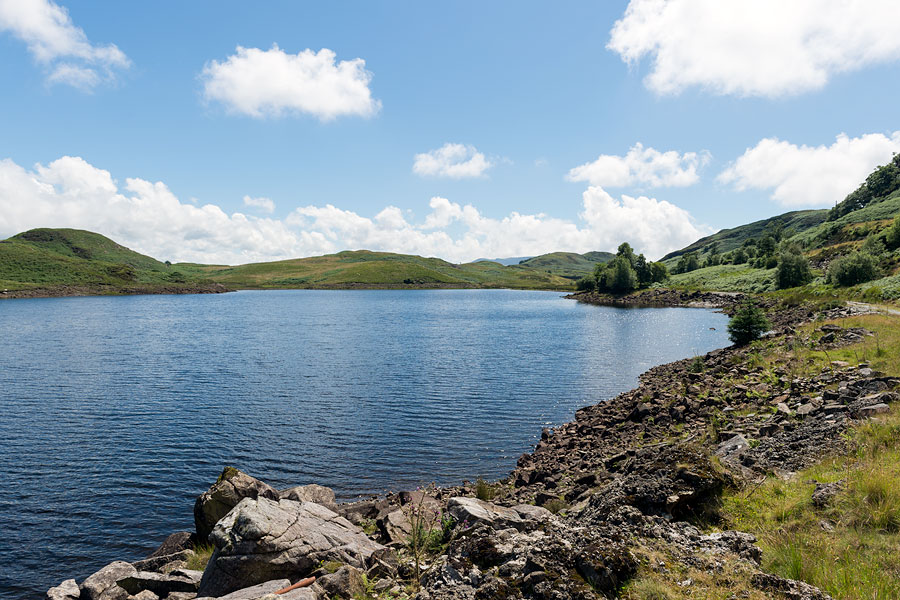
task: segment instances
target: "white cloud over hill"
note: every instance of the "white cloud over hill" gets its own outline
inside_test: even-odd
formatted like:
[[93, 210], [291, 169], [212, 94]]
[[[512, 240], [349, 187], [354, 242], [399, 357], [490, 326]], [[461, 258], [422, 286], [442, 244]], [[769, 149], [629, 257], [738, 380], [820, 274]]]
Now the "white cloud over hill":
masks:
[[499, 219], [486, 216], [473, 205], [462, 205], [440, 197], [431, 198], [425, 218], [416, 222], [408, 211], [389, 205], [370, 218], [332, 205], [298, 207], [283, 219], [256, 217], [237, 212], [229, 214], [213, 203], [200, 206], [180, 201], [164, 183], [129, 177], [121, 187], [107, 171], [97, 168], [80, 158], [65, 156], [46, 165], [37, 164], [31, 171], [8, 159], [0, 161], [0, 238], [36, 227], [72, 227], [100, 232], [131, 248], [163, 260], [233, 264], [318, 255], [346, 249], [371, 249], [440, 257], [458, 263], [484, 256], [512, 256], [533, 255], [559, 250], [583, 252], [600, 249], [613, 249], [624, 240], [653, 259], [711, 232], [695, 223], [686, 211], [670, 203], [642, 196], [614, 198], [600, 187], [589, 187], [583, 194], [578, 223], [543, 215], [512, 213]]
[[54, 84], [59, 83], [90, 91], [102, 82], [108, 82], [115, 79], [116, 70], [130, 67], [130, 60], [115, 44], [97, 45], [91, 43], [82, 29], [74, 25], [66, 9], [49, 0], [0, 0], [0, 31], [7, 31], [26, 43], [29, 51], [37, 61], [48, 69], [47, 81]]
[[609, 187], [641, 186], [658, 187], [681, 187], [693, 185], [699, 181], [698, 169], [709, 162], [710, 157], [708, 152], [688, 152], [681, 154], [676, 151], [661, 152], [651, 147], [644, 148], [641, 143], [636, 143], [625, 156], [611, 155], [600, 155], [596, 160], [571, 169], [565, 178], [571, 181], [586, 181], [593, 185]]
[[791, 207], [830, 207], [857, 188], [876, 167], [890, 161], [894, 153], [900, 152], [900, 131], [896, 131], [889, 137], [882, 134], [868, 134], [853, 138], [841, 133], [831, 146], [801, 146], [774, 138], [764, 138], [755, 146], [750, 148], [719, 175], [718, 181], [733, 184], [738, 191], [750, 189], [772, 190], [771, 198], [783, 205]]
[[872, 64], [900, 60], [900, 3], [893, 0], [631, 0], [624, 15], [612, 28], [608, 47], [632, 66], [645, 58], [652, 60], [652, 67], [645, 81], [646, 86], [658, 94], [676, 94], [695, 86], [720, 94], [772, 97], [795, 94], [820, 89], [836, 74], [856, 70]]
[[230, 112], [258, 118], [302, 114], [312, 115], [323, 121], [328, 121], [340, 116], [352, 115], [365, 117], [372, 116], [380, 110], [381, 102], [373, 98], [369, 86], [372, 76], [365, 68], [365, 61], [359, 58], [337, 62], [335, 51], [325, 48], [315, 52], [309, 48], [295, 54], [286, 53], [275, 44], [270, 50], [237, 46], [235, 53], [222, 62], [214, 60], [206, 65], [201, 74], [205, 99], [219, 102]]

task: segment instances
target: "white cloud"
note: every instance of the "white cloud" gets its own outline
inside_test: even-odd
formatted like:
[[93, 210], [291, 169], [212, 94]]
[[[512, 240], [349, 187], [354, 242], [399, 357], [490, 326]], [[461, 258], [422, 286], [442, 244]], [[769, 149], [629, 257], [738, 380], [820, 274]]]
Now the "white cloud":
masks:
[[442, 147], [425, 153], [416, 154], [414, 158], [413, 172], [421, 176], [445, 177], [458, 179], [482, 177], [493, 164], [480, 152], [473, 146], [456, 143], [445, 143]]
[[595, 186], [618, 187], [637, 185], [646, 185], [652, 187], [681, 187], [693, 185], [699, 181], [698, 169], [709, 162], [710, 156], [708, 152], [688, 152], [681, 154], [675, 151], [660, 152], [651, 147], [646, 148], [640, 143], [636, 143], [624, 157], [615, 155], [601, 155], [594, 161], [571, 169], [566, 177], [570, 181], [586, 181]]
[[271, 199], [264, 197], [253, 197], [246, 195], [243, 198], [243, 202], [245, 206], [258, 208], [263, 211], [270, 214], [274, 212], [275, 208], [275, 204]]
[[648, 56], [654, 63], [644, 83], [658, 94], [676, 94], [690, 87], [697, 86], [719, 94], [775, 97], [822, 89], [834, 74], [860, 69], [868, 65], [900, 59], [900, 5], [894, 0], [753, 0], [631, 0], [624, 15], [613, 27], [608, 47], [632, 66]]
[[90, 42], [83, 30], [73, 24], [66, 9], [49, 0], [0, 0], [0, 31], [8, 31], [26, 43], [29, 50], [36, 60], [49, 69], [48, 82], [65, 84], [86, 90], [91, 90], [103, 81], [112, 81], [115, 77], [115, 69], [127, 68], [131, 63], [126, 55], [113, 44], [95, 45]]
[[733, 184], [737, 190], [757, 189], [772, 190], [771, 198], [783, 205], [794, 207], [828, 207], [841, 200], [860, 185], [876, 166], [887, 163], [895, 152], [900, 152], [900, 130], [888, 137], [882, 134], [867, 134], [853, 139], [842, 133], [831, 146], [800, 146], [774, 138], [766, 138], [748, 150], [718, 176], [720, 182]]
[[560, 250], [582, 252], [600, 249], [613, 249], [624, 240], [653, 259], [711, 232], [694, 224], [688, 212], [669, 203], [650, 198], [622, 196], [619, 201], [597, 186], [584, 191], [578, 223], [539, 214], [512, 213], [502, 218], [487, 217], [472, 205], [461, 205], [439, 197], [432, 198], [425, 218], [416, 222], [396, 206], [387, 206], [371, 218], [330, 205], [298, 207], [286, 219], [260, 218], [237, 212], [229, 214], [213, 203], [200, 206], [179, 200], [164, 184], [130, 177], [121, 187], [108, 171], [97, 168], [80, 158], [65, 156], [44, 166], [39, 164], [29, 171], [8, 159], [0, 161], [0, 238], [36, 227], [70, 227], [97, 231], [133, 249], [164, 260], [232, 264], [318, 255], [349, 249], [371, 249], [441, 257], [458, 263], [484, 256], [523, 256]]
[[369, 85], [372, 75], [365, 68], [365, 61], [360, 58], [337, 62], [335, 51], [325, 48], [315, 52], [309, 48], [295, 54], [283, 52], [276, 44], [270, 50], [237, 46], [236, 53], [222, 62], [213, 60], [204, 67], [201, 75], [205, 99], [221, 102], [228, 111], [258, 118], [283, 116], [287, 114], [310, 114], [325, 122], [346, 115], [371, 116], [380, 110], [381, 102], [373, 99]]

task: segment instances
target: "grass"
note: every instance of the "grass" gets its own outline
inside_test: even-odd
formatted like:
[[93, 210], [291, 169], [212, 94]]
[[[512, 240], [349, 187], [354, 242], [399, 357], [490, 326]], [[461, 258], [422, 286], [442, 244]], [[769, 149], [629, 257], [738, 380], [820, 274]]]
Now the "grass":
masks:
[[202, 571], [204, 571], [215, 549], [213, 544], [208, 543], [206, 544], [196, 544], [193, 549], [194, 554], [186, 561], [185, 569]]
[[475, 494], [477, 499], [484, 501], [491, 501], [496, 496], [497, 492], [496, 486], [492, 485], [481, 478], [478, 478], [475, 485]]
[[[726, 493], [722, 501], [722, 513], [726, 526], [756, 534], [763, 552], [763, 568], [781, 576], [805, 581], [826, 591], [838, 600], [900, 599], [900, 412], [896, 409], [882, 418], [870, 421], [854, 430], [850, 436], [851, 452], [846, 455], [828, 458], [818, 465], [799, 473], [788, 482], [772, 477], [759, 487]], [[843, 481], [845, 487], [828, 506], [819, 509], [810, 502], [815, 480], [823, 483]]]
[[672, 287], [694, 290], [698, 289], [724, 291], [738, 291], [759, 293], [774, 290], [774, 269], [755, 269], [745, 264], [739, 265], [728, 264], [701, 268], [687, 273], [672, 275], [669, 282]]

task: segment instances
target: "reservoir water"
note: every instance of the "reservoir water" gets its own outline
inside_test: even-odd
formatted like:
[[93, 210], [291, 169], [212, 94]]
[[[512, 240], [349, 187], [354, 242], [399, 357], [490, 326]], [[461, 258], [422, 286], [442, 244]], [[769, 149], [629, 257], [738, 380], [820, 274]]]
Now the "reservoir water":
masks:
[[279, 488], [308, 483], [330, 485], [342, 499], [429, 483], [454, 484], [466, 479], [503, 477], [539, 439], [541, 428], [569, 421], [578, 407], [603, 401], [636, 386], [638, 375], [652, 366], [727, 346], [726, 315], [699, 309], [625, 309], [582, 305], [551, 292], [492, 290], [444, 290], [436, 291], [252, 291], [218, 295], [102, 297], [0, 301], [0, 469], [6, 481], [0, 505], [0, 598], [41, 598], [47, 588], [73, 576], [79, 581], [112, 560], [143, 558], [171, 532], [193, 528], [193, 499], [213, 482], [226, 464], [239, 468]]

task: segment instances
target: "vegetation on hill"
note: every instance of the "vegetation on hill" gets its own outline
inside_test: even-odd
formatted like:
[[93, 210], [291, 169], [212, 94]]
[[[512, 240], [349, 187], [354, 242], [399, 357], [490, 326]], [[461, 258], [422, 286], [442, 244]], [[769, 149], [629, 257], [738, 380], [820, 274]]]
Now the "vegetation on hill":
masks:
[[665, 264], [647, 261], [643, 254], [636, 255], [628, 243], [622, 243], [618, 248], [616, 255], [611, 260], [597, 263], [591, 276], [585, 277], [578, 281], [577, 288], [581, 291], [621, 294], [648, 287], [652, 284], [664, 282], [669, 277]]

